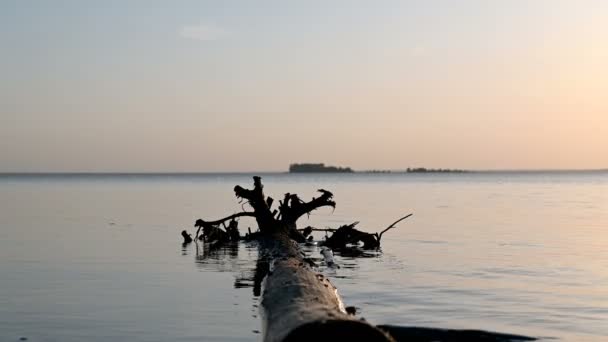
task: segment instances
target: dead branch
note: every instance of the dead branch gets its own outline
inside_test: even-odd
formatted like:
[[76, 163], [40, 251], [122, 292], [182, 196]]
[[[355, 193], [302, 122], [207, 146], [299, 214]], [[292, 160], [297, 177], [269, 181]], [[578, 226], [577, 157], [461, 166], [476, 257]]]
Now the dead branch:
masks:
[[[311, 228], [312, 231], [327, 232], [334, 232], [338, 229], [332, 228]], [[303, 231], [307, 228], [303, 228], [302, 229], [298, 229], [299, 231]]]
[[401, 218], [394, 222], [378, 234], [377, 232], [376, 234], [378, 242], [379, 244], [381, 239], [381, 238], [384, 233], [389, 230], [396, 227], [395, 226], [395, 225], [403, 220], [408, 218], [414, 214], [412, 213], [409, 214]]
[[233, 214], [224, 218], [213, 221], [205, 221], [201, 219], [199, 219], [195, 222], [194, 226], [197, 227], [201, 227], [205, 225], [217, 225], [234, 219], [240, 217], [248, 216], [249, 217], [255, 217], [255, 213], [253, 212], [242, 212], [234, 214]]
[[329, 206], [335, 209], [336, 203], [332, 200], [333, 194], [325, 189], [319, 189], [322, 195], [318, 198], [314, 198], [308, 202], [303, 201], [295, 194], [286, 193], [284, 199], [281, 203], [280, 210], [282, 221], [288, 224], [294, 223], [302, 216], [324, 206]]
[[200, 219], [196, 220], [194, 227], [198, 227], [197, 231], [195, 235], [195, 239], [199, 237], [199, 235], [201, 228], [208, 227], [212, 227], [216, 226], [220, 224], [224, 224], [225, 221], [233, 220], [239, 217], [243, 217], [247, 216], [250, 217], [254, 217], [256, 216], [254, 212], [241, 212], [213, 221], [207, 221]]
[[263, 186], [261, 182], [261, 177], [257, 176], [254, 176], [254, 187], [252, 190], [246, 189], [238, 185], [234, 189], [235, 195], [239, 198], [246, 199], [254, 210], [256, 220], [258, 224], [260, 231], [264, 232], [276, 228], [276, 221], [273, 214], [270, 210], [269, 204], [272, 204], [272, 201], [268, 202], [265, 200], [265, 196], [263, 190]]

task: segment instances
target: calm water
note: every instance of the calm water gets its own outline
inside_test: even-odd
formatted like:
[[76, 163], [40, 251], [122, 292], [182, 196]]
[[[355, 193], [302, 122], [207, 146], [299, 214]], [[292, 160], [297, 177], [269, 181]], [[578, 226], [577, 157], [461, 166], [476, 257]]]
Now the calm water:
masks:
[[[358, 307], [361, 315], [373, 323], [483, 329], [556, 338], [569, 341], [608, 341], [608, 173], [512, 173], [423, 175], [264, 175], [266, 193], [278, 199], [286, 192], [296, 192], [309, 199], [319, 187], [333, 191], [338, 204], [336, 210], [320, 209], [299, 224], [328, 228], [360, 220], [360, 229], [376, 232], [410, 211], [415, 215], [384, 235], [382, 253], [363, 258], [336, 257], [341, 269], [321, 269], [337, 286], [346, 304]], [[210, 254], [191, 246], [182, 249], [179, 233], [184, 228], [191, 230], [195, 218], [218, 218], [241, 209], [231, 190], [237, 184], [250, 187], [250, 175], [118, 176], [0, 176], [0, 341], [16, 341], [23, 336], [32, 341], [252, 341], [261, 339], [258, 300], [249, 284], [257, 255], [256, 246], [244, 244]], [[321, 257], [315, 248], [307, 249], [315, 257]], [[254, 224], [242, 220], [241, 229]]]

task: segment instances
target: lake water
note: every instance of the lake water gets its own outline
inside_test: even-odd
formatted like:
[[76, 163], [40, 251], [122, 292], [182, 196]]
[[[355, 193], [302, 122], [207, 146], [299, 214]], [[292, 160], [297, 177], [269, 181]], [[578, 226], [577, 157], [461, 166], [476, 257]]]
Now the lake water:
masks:
[[[263, 175], [266, 194], [279, 200], [285, 192], [297, 193], [309, 200], [320, 187], [334, 192], [337, 209], [323, 208], [300, 220], [300, 226], [333, 227], [360, 220], [359, 229], [377, 232], [408, 212], [415, 214], [382, 237], [382, 252], [363, 258], [336, 256], [340, 269], [319, 268], [336, 284], [346, 305], [357, 306], [360, 316], [376, 324], [480, 329], [553, 338], [568, 341], [608, 341], [608, 173], [601, 172], [522, 173], [404, 174]], [[262, 339], [257, 297], [249, 286], [257, 255], [256, 246], [244, 244], [210, 254], [194, 245], [182, 248], [180, 230], [194, 231], [192, 225], [196, 218], [215, 219], [242, 210], [232, 191], [235, 184], [251, 187], [251, 175], [176, 175], [0, 176], [0, 341], [17, 341], [24, 336], [30, 341], [256, 341]], [[318, 249], [312, 247], [306, 251], [321, 261]], [[242, 219], [240, 226], [242, 233], [253, 222]]]

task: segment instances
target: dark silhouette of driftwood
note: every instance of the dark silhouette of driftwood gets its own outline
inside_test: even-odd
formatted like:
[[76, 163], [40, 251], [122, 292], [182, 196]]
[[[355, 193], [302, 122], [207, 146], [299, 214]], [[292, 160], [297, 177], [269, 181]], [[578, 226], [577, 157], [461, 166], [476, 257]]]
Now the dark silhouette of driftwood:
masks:
[[182, 236], [184, 240], [183, 243], [185, 245], [191, 243], [193, 240], [190, 234], [185, 230], [184, 229], [181, 233]]
[[[262, 295], [261, 306], [265, 342], [294, 341], [491, 341], [497, 342], [534, 340], [534, 338], [516, 335], [494, 333], [476, 330], [453, 330], [383, 325], [376, 327], [356, 318], [354, 308], [346, 310], [334, 286], [325, 276], [314, 271], [314, 262], [304, 256], [298, 244], [311, 237], [311, 232], [320, 230], [311, 227], [297, 229], [296, 222], [300, 217], [324, 206], [335, 208], [332, 192], [320, 189], [321, 196], [306, 202], [294, 194], [286, 193], [276, 209], [272, 209], [273, 199], [264, 195], [261, 177], [254, 177], [254, 189], [246, 189], [237, 185], [234, 189], [236, 196], [245, 201], [253, 210], [234, 214], [215, 221], [197, 220], [195, 224], [198, 229], [194, 239], [203, 239], [210, 248], [209, 253], [202, 256], [202, 260], [223, 244], [234, 246], [239, 239], [256, 240], [259, 244], [259, 257], [252, 280], [254, 295]], [[357, 222], [334, 229], [321, 230], [333, 233], [323, 244], [329, 248], [339, 250], [349, 244], [363, 243], [363, 249], [378, 249], [382, 235], [413, 214], [409, 214], [399, 219], [378, 233], [367, 233], [355, 229]], [[258, 232], [248, 232], [243, 238], [239, 233], [237, 219], [241, 217], [254, 217], [258, 225]], [[238, 278], [234, 287], [247, 286]], [[326, 260], [332, 260], [329, 253], [325, 253]], [[189, 234], [181, 233], [185, 240]], [[203, 234], [198, 236], [202, 228]]]
[[379, 244], [383, 234], [389, 230], [395, 228], [395, 225], [400, 222], [412, 216], [414, 214], [412, 213], [411, 213], [407, 215], [403, 217], [402, 217], [394, 222], [386, 228], [379, 233], [375, 233], [378, 243]]
[[302, 216], [316, 209], [326, 206], [335, 207], [332, 193], [326, 190], [320, 189], [321, 196], [306, 202], [294, 194], [286, 194], [276, 210], [270, 209], [274, 201], [264, 195], [261, 178], [255, 176], [253, 189], [246, 189], [240, 186], [234, 188], [236, 196], [246, 201], [253, 208], [253, 212], [244, 212], [214, 221], [197, 220], [196, 226], [203, 229], [203, 235], [207, 238], [217, 233], [217, 225], [242, 216], [253, 216], [257, 222], [260, 233], [260, 245], [269, 260], [261, 304], [264, 320], [264, 342], [326, 340], [330, 338], [340, 340], [363, 338], [367, 341], [393, 341], [389, 335], [366, 322], [355, 319], [352, 315], [347, 314], [335, 287], [321, 274], [314, 272], [309, 263], [304, 257], [297, 243], [306, 241], [304, 235], [296, 229], [296, 221]]
[[395, 228], [396, 224], [413, 215], [414, 214], [408, 214], [393, 223], [379, 233], [368, 233], [355, 229], [355, 226], [360, 222], [355, 222], [351, 224], [342, 226], [335, 230], [329, 229], [324, 229], [320, 231], [329, 231], [334, 233], [321, 244], [332, 249], [343, 249], [347, 247], [347, 245], [356, 245], [360, 243], [363, 243], [362, 249], [379, 249], [381, 239], [384, 233], [391, 229]]

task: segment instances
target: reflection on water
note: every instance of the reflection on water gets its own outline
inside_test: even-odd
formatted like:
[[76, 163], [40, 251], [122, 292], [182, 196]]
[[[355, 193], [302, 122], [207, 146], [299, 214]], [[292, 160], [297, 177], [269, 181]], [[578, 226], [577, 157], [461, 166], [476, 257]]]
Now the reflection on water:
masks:
[[[269, 274], [271, 261], [269, 252], [256, 242], [229, 242], [225, 244], [198, 243], [194, 242], [196, 249], [195, 261], [198, 266], [220, 272], [228, 272], [225, 265], [234, 265], [233, 259], [238, 258], [239, 244], [244, 244], [248, 250], [258, 248], [258, 256], [253, 269], [247, 269], [231, 270], [236, 274], [233, 288], [238, 289], [253, 288], [252, 309], [252, 318], [259, 317], [255, 313], [259, 308], [258, 302], [262, 292], [263, 279]], [[489, 332], [478, 329], [457, 330], [441, 328], [427, 328], [398, 325], [383, 325], [382, 329], [387, 331], [400, 341], [420, 340], [425, 341], [451, 341], [455, 340], [480, 341], [523, 341], [536, 340], [536, 338], [502, 333]], [[383, 257], [381, 251], [370, 251], [355, 247], [342, 249], [336, 252], [335, 257], [341, 258], [341, 264], [326, 264], [325, 259], [313, 256], [320, 255], [321, 250], [316, 242], [312, 244], [301, 245], [305, 260], [310, 262], [315, 272], [324, 273], [327, 278], [348, 279], [349, 275], [340, 275], [337, 270], [343, 267], [352, 270], [357, 270], [357, 258], [375, 258], [381, 262]], [[442, 291], [447, 295], [461, 296], [466, 295], [480, 295], [472, 291], [462, 290], [446, 290]], [[350, 306], [345, 309], [353, 315], [362, 312], [361, 307]], [[252, 333], [259, 334], [260, 330], [254, 329]], [[249, 253], [246, 257], [252, 257]]]
[[261, 294], [262, 290], [262, 282], [270, 270], [270, 263], [268, 259], [264, 258], [258, 258], [255, 265], [254, 269], [244, 273], [237, 277], [234, 284], [235, 288], [244, 288], [249, 287], [253, 289], [253, 296], [258, 298]]
[[240, 272], [244, 270], [248, 270], [251, 266], [251, 260], [257, 260], [257, 248], [254, 243], [233, 242], [229, 242], [222, 244], [218, 244], [206, 243], [195, 241], [188, 246], [182, 247], [183, 255], [187, 255], [191, 252], [193, 253], [196, 266], [202, 270], [218, 272]]
[[[261, 296], [262, 281], [270, 269], [270, 258], [265, 255], [265, 251], [261, 251], [258, 242], [252, 242], [230, 242], [223, 244], [214, 244], [198, 242], [182, 245], [182, 256], [188, 256], [189, 252], [194, 251], [195, 262], [196, 266], [204, 270], [220, 272], [229, 272], [235, 274], [234, 289], [252, 288], [254, 297]], [[349, 276], [338, 275], [335, 268], [358, 269], [357, 260], [361, 258], [381, 258], [382, 252], [376, 251], [364, 250], [360, 248], [346, 248], [335, 252], [335, 256], [342, 261], [335, 267], [330, 267], [326, 264], [318, 246], [314, 245], [301, 245], [305, 260], [309, 261], [314, 271], [344, 278]], [[246, 253], [239, 258], [239, 252], [243, 246]]]
[[239, 246], [237, 242], [230, 242], [223, 244], [220, 246], [216, 244], [194, 242], [196, 249], [195, 257], [197, 265], [204, 268], [206, 265], [221, 266], [216, 269], [222, 272], [225, 264], [232, 264], [231, 262], [238, 259], [239, 250]]

